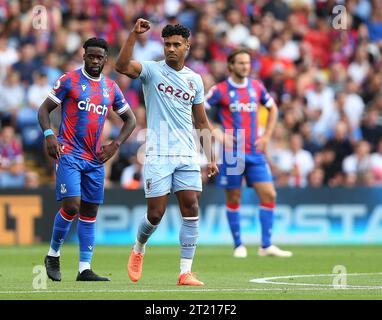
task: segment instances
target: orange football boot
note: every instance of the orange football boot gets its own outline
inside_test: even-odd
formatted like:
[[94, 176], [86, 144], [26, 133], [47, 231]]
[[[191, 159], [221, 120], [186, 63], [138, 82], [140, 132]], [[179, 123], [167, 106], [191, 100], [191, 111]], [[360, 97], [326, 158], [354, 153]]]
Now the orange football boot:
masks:
[[133, 282], [136, 282], [141, 278], [144, 254], [137, 252], [133, 248], [128, 261], [127, 269], [129, 277]]
[[187, 272], [180, 275], [178, 280], [177, 285], [181, 285], [198, 286], [204, 286], [204, 283], [198, 280], [194, 274], [190, 272]]

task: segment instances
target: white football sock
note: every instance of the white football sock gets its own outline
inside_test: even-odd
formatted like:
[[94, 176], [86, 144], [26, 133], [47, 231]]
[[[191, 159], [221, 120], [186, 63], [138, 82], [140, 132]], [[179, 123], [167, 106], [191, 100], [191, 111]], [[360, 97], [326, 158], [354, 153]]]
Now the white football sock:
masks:
[[58, 251], [56, 251], [50, 247], [48, 252], [48, 256], [55, 257], [59, 257], [60, 255], [60, 250]]
[[191, 272], [191, 269], [193, 260], [191, 259], [189, 259], [181, 258], [180, 263], [180, 274], [187, 273], [187, 272]]
[[89, 262], [81, 262], [80, 260], [79, 265], [79, 271], [81, 274], [84, 270], [88, 269], [91, 269], [90, 264]]
[[145, 248], [146, 244], [144, 243], [140, 243], [137, 239], [136, 242], [134, 246], [134, 249], [136, 252], [144, 254], [145, 252]]

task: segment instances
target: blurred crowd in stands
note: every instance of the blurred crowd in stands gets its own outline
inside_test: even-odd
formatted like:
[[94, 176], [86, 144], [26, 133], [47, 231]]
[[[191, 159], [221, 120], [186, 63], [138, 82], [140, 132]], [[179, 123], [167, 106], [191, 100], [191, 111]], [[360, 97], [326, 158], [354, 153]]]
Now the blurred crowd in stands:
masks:
[[[82, 67], [83, 41], [94, 36], [106, 38], [110, 46], [109, 60], [103, 72], [118, 82], [137, 118], [137, 127], [130, 139], [122, 145], [118, 154], [107, 163], [106, 186], [121, 185], [126, 189], [142, 188], [142, 166], [139, 160], [142, 143], [138, 133], [145, 127], [145, 110], [140, 81], [121, 76], [113, 70], [116, 56], [138, 17], [144, 17], [152, 22], [151, 32], [140, 36], [134, 52], [134, 60], [158, 60], [163, 58], [161, 30], [166, 24], [180, 23], [192, 29], [191, 49], [185, 64], [202, 75], [206, 93], [215, 83], [227, 78], [226, 57], [237, 46], [246, 47], [252, 53], [252, 76], [261, 79], [278, 104], [280, 114], [273, 138], [268, 148], [268, 156], [277, 186], [303, 187], [338, 186], [382, 186], [382, 0], [238, 0], [234, 1], [184, 0], [62, 0], [0, 0], [0, 188], [19, 187], [34, 187], [47, 183], [53, 183], [53, 165], [44, 152], [42, 134], [37, 123], [37, 111], [61, 73]], [[118, 134], [121, 122], [117, 115], [112, 115], [106, 124], [103, 137], [105, 143]], [[58, 129], [61, 114], [59, 109], [52, 114], [52, 124]], [[208, 183], [208, 178], [203, 174], [204, 183]]]

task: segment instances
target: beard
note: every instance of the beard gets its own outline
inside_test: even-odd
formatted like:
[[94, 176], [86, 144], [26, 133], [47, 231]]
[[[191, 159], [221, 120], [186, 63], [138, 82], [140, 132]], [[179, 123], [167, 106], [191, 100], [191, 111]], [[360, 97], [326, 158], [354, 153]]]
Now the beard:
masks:
[[240, 79], [242, 80], [246, 78], [247, 76], [248, 78], [248, 74], [247, 72], [243, 72], [239, 73], [240, 72], [234, 72], [235, 76]]
[[87, 71], [91, 76], [95, 77], [99, 77], [99, 76], [101, 73], [103, 68], [102, 66], [96, 67], [90, 67], [90, 65], [87, 69]]

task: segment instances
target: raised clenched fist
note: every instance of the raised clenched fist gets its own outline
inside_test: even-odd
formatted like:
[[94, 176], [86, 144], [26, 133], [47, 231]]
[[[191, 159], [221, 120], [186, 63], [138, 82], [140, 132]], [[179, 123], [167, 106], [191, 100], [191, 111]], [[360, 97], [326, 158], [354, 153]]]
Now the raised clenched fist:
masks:
[[133, 30], [135, 33], [140, 34], [144, 33], [150, 29], [150, 22], [147, 20], [140, 18], [136, 21], [136, 23]]

